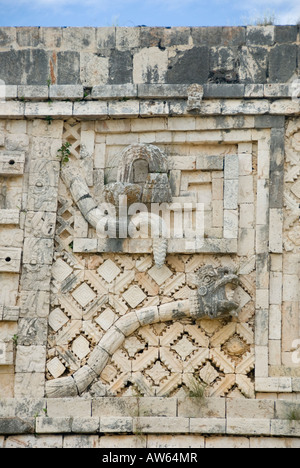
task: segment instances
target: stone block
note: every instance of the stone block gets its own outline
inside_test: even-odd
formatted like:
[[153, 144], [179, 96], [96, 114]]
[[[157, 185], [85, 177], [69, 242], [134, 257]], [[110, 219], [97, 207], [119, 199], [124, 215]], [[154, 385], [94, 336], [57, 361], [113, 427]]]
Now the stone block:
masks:
[[14, 347], [13, 342], [12, 340], [6, 342], [1, 340], [0, 343], [0, 366], [10, 366], [14, 364]]
[[53, 399], [47, 399], [47, 413], [48, 417], [52, 418], [63, 417], [70, 417], [87, 418], [91, 416], [91, 400], [86, 400], [79, 398], [57, 398]]
[[110, 99], [119, 99], [123, 100], [128, 99], [137, 98], [137, 92], [138, 88], [137, 86], [129, 83], [124, 84], [108, 85], [98, 86], [94, 86], [92, 92], [92, 98], [99, 99], [109, 100]]
[[44, 346], [23, 346], [17, 345], [16, 364], [16, 373], [41, 373], [45, 371], [46, 350]]
[[[27, 48], [22, 50], [11, 50], [2, 52], [0, 58], [1, 79], [4, 80], [7, 85], [20, 85], [24, 84], [31, 85], [45, 85], [50, 75], [50, 54], [48, 51], [38, 48]], [[18, 67], [14, 65], [18, 63]]]
[[180, 417], [165, 418], [161, 417], [141, 417], [133, 419], [133, 432], [136, 432], [153, 434], [157, 433], [158, 427], [161, 434], [172, 434], [189, 433], [189, 419]]
[[[108, 81], [109, 73], [109, 58], [100, 54], [92, 54], [89, 52], [80, 52], [80, 72], [79, 81], [78, 81], [75, 72], [74, 77], [78, 84], [81, 82], [85, 87], [90, 88], [101, 84], [106, 85]], [[68, 83], [66, 80], [66, 84]]]
[[47, 338], [48, 326], [47, 319], [41, 318], [22, 318], [19, 320], [18, 335], [18, 344], [27, 346], [36, 345], [46, 346], [47, 342]]
[[224, 209], [227, 210], [237, 210], [238, 208], [238, 199], [239, 187], [239, 183], [238, 179], [233, 180], [225, 179], [224, 182]]
[[72, 433], [87, 434], [99, 433], [100, 423], [100, 419], [97, 417], [77, 417], [77, 416], [73, 418], [72, 425]]
[[0, 44], [1, 48], [4, 48], [9, 47], [15, 44], [16, 44], [16, 42], [17, 28], [9, 27], [1, 27], [0, 30]]
[[245, 437], [237, 437], [239, 436], [234, 437], [230, 436], [226, 437], [216, 436], [214, 437], [212, 436], [206, 439], [206, 448], [220, 448], [225, 449], [223, 448], [230, 449], [234, 448], [243, 449], [248, 449], [250, 446], [250, 442], [249, 438]]
[[235, 419], [239, 418], [248, 419], [273, 419], [275, 416], [275, 402], [272, 400], [248, 400], [228, 398], [227, 401], [227, 418], [231, 418]]
[[34, 419], [29, 418], [25, 419], [27, 420], [16, 417], [14, 418], [0, 418], [0, 433], [4, 435], [15, 434], [30, 434], [34, 433]]
[[116, 30], [116, 45], [117, 49], [126, 49], [139, 48], [140, 46], [140, 34], [142, 29], [139, 27], [117, 27]]
[[41, 373], [15, 373], [15, 381], [14, 394], [15, 398], [43, 398], [45, 391], [45, 370]]
[[147, 448], [151, 449], [172, 448], [176, 449], [185, 448], [205, 448], [205, 438], [198, 435], [154, 435], [149, 435], [148, 437]]
[[7, 101], [3, 102], [0, 102], [0, 117], [3, 118], [19, 118], [24, 116], [25, 114], [25, 103], [21, 102], [11, 101]]
[[257, 310], [256, 313], [256, 325], [255, 344], [258, 346], [268, 346], [268, 326], [269, 318], [268, 311], [266, 310]]
[[216, 98], [220, 99], [229, 98], [244, 98], [245, 90], [245, 85], [241, 84], [224, 84], [210, 84], [204, 85], [204, 99], [211, 98]]
[[97, 435], [65, 435], [63, 438], [63, 448], [80, 449], [98, 449], [99, 447], [99, 436]]
[[25, 154], [15, 151], [0, 151], [0, 175], [4, 176], [15, 176], [24, 174], [25, 158]]
[[79, 85], [50, 85], [49, 90], [50, 99], [60, 99], [64, 100], [71, 99], [71, 100], [76, 99], [83, 99], [84, 95], [84, 91], [83, 86]]
[[42, 102], [27, 102], [25, 105], [25, 116], [32, 118], [36, 118], [49, 116], [49, 117], [53, 116], [54, 117], [58, 116], [62, 118], [64, 117], [68, 117], [72, 116], [73, 106], [71, 102], [54, 102], [50, 103]]
[[80, 84], [80, 53], [76, 51], [61, 51], [57, 53], [57, 85], [75, 85]]
[[[129, 336], [137, 330], [141, 326], [139, 321], [135, 312], [131, 312], [117, 321], [115, 325], [122, 333], [125, 337]], [[109, 312], [106, 314], [107, 318], [112, 325], [111, 321], [114, 320], [111, 313]], [[102, 320], [105, 320], [104, 316]], [[105, 328], [106, 330], [106, 326], [105, 324]]]
[[284, 116], [285, 115], [297, 115], [299, 111], [299, 103], [297, 99], [296, 100], [286, 99], [279, 99], [270, 104], [270, 112], [271, 114]]
[[268, 360], [269, 362], [268, 355], [268, 347], [266, 346], [256, 346], [255, 353], [255, 358], [256, 362], [255, 367], [255, 372], [256, 378], [267, 378], [268, 376]]
[[31, 238], [34, 237], [40, 238], [39, 237], [52, 239], [54, 237], [55, 229], [56, 217], [56, 213], [40, 212], [27, 211], [25, 221], [25, 237]]
[[271, 435], [274, 436], [299, 437], [300, 435], [300, 422], [298, 421], [282, 420], [272, 420], [271, 423]]
[[230, 435], [254, 435], [267, 436], [271, 435], [271, 425], [272, 421], [268, 419], [263, 419], [255, 418], [257, 419], [235, 418], [228, 418], [227, 421], [226, 433]]
[[72, 27], [62, 28], [63, 37], [62, 48], [69, 50], [83, 50], [88, 49], [94, 51], [96, 47], [95, 39], [96, 35], [96, 29], [91, 27], [79, 28]]
[[20, 316], [25, 317], [39, 317], [43, 318], [48, 317], [49, 313], [50, 306], [49, 301], [49, 297], [48, 293], [44, 291], [22, 290], [20, 294]]
[[261, 46], [266, 45], [270, 46], [274, 44], [275, 38], [275, 26], [271, 25], [269, 26], [247, 26], [246, 39], [246, 44], [249, 45], [259, 45]]
[[234, 180], [238, 179], [239, 175], [239, 159], [238, 155], [234, 154], [230, 155], [226, 155], [224, 163], [224, 179], [233, 180]]
[[[97, 376], [97, 375], [94, 371], [90, 366], [86, 364], [75, 372], [73, 375], [73, 378], [79, 394], [80, 395], [90, 386]], [[89, 349], [84, 348], [83, 353], [82, 351], [82, 346], [76, 356], [82, 357], [80, 356], [85, 355], [88, 353]], [[78, 337], [80, 338], [86, 342], [87, 348], [88, 346], [88, 342], [82, 337]]]
[[81, 238], [75, 238], [73, 242], [73, 252], [75, 253], [79, 253], [83, 252], [87, 253], [96, 252], [98, 251], [98, 243], [97, 239]]
[[107, 417], [125, 418], [130, 417], [137, 417], [138, 413], [138, 398], [132, 397], [122, 397], [118, 398], [112, 397], [103, 397], [105, 398], [92, 399], [92, 417], [99, 416], [100, 418]]
[[[133, 79], [133, 53], [129, 50], [119, 50], [111, 50], [110, 53], [108, 65], [109, 69], [108, 74], [108, 78], [107, 83], [113, 85], [119, 85], [123, 84], [132, 83]], [[121, 96], [126, 98], [126, 95]]]
[[168, 69], [166, 76], [166, 82], [172, 84], [194, 84], [192, 83], [202, 84], [207, 81], [209, 74], [209, 50], [207, 46], [197, 47], [197, 46], [192, 49], [180, 52], [179, 52], [173, 57], [169, 57]]
[[149, 83], [147, 84], [162, 83], [166, 82], [169, 83], [173, 83], [168, 78], [166, 81], [166, 76], [168, 68], [168, 57], [169, 55], [167, 50], [161, 50], [157, 47], [147, 47], [139, 50], [134, 54], [133, 61], [133, 83], [138, 84]]
[[285, 26], [275, 26], [275, 42], [278, 43], [292, 43], [297, 42], [297, 38], [298, 30], [296, 25], [287, 26], [289, 25]]
[[133, 431], [133, 419], [130, 417], [100, 417], [100, 432], [105, 434], [110, 433], [132, 433]]
[[100, 28], [96, 28], [96, 42], [99, 49], [114, 49], [116, 46], [116, 27], [102, 27]]
[[26, 238], [24, 243], [23, 260], [24, 263], [32, 264], [33, 260], [37, 263], [48, 265], [52, 265], [53, 261], [53, 241], [54, 240], [50, 239]]
[[52, 434], [59, 433], [57, 434], [66, 433], [70, 433], [72, 430], [72, 418], [62, 417], [53, 418], [47, 417], [36, 417], [36, 426], [35, 430], [37, 434]]
[[0, 224], [3, 225], [7, 224], [8, 225], [18, 225], [20, 221], [20, 211], [18, 210], [14, 210], [0, 209]]
[[264, 85], [262, 84], [248, 84], [246, 85], [245, 86], [245, 98], [262, 98], [264, 95]]
[[191, 418], [190, 421], [190, 433], [209, 434], [224, 434], [226, 431], [226, 419], [216, 418]]
[[[0, 320], [11, 322], [17, 322], [19, 318], [20, 312], [20, 308], [15, 306], [2, 306], [2, 313], [0, 312]], [[0, 311], [1, 311], [1, 305], [0, 307]], [[2, 320], [1, 318], [2, 316]]]
[[273, 97], [282, 98], [289, 98], [291, 94], [290, 93], [290, 86], [287, 84], [277, 84], [272, 83], [268, 84], [264, 84], [264, 96], [270, 98], [275, 98]]
[[296, 71], [297, 65], [297, 46], [289, 44], [280, 44], [271, 49], [270, 54], [270, 62], [269, 66], [270, 80], [273, 83], [286, 83], [292, 78]]
[[196, 168], [197, 170], [210, 171], [222, 171], [224, 167], [224, 160], [223, 156], [219, 155], [213, 156], [202, 155], [197, 157], [196, 164]]
[[140, 110], [140, 106], [139, 101], [133, 100], [124, 101], [120, 100], [122, 101], [112, 101], [108, 103], [108, 115], [112, 117], [116, 116], [120, 118], [130, 117], [133, 118], [138, 117]]
[[238, 235], [238, 211], [236, 210], [224, 210], [224, 238], [227, 239], [237, 239]]
[[144, 417], [148, 416], [149, 417], [175, 417], [177, 412], [177, 398], [169, 398], [149, 397], [139, 398], [139, 416]]
[[146, 448], [147, 442], [146, 437], [142, 437], [139, 435], [112, 435], [108, 436], [104, 436], [100, 437], [100, 441], [99, 443], [100, 449], [119, 449], [120, 447], [125, 448]]
[[100, 119], [107, 118], [108, 114], [108, 105], [106, 101], [96, 101], [98, 102], [90, 101], [85, 102], [75, 102], [73, 112], [74, 117], [83, 118], [88, 117], [91, 119]]
[[188, 86], [184, 84], [144, 84], [140, 83], [142, 84], [138, 84], [138, 97], [141, 99], [158, 99], [183, 98], [187, 98], [188, 92]]
[[5, 98], [6, 100], [10, 100], [17, 99], [18, 95], [18, 86], [16, 85], [6, 85], [5, 88]]
[[291, 393], [292, 391], [292, 379], [288, 377], [282, 377], [276, 378], [278, 377], [261, 378], [257, 377], [255, 383], [255, 388], [257, 392], [268, 393]]
[[[157, 116], [165, 117], [169, 115], [169, 103], [165, 101], [155, 102], [157, 101], [141, 101], [140, 104], [140, 117], [149, 117], [154, 115]], [[163, 135], [156, 135], [157, 140], [159, 140], [159, 136], [161, 138], [166, 138], [167, 134], [167, 133]]]
[[17, 273], [21, 272], [20, 271], [21, 259], [22, 250], [19, 248], [0, 248], [0, 272]]
[[40, 100], [47, 100], [49, 96], [49, 90], [47, 85], [34, 85], [36, 86], [30, 85], [19, 85], [18, 88], [18, 97], [19, 99]]
[[281, 338], [281, 324], [282, 326], [281, 317], [281, 309], [280, 305], [272, 305], [270, 306], [269, 317], [269, 339], [272, 340], [280, 340]]
[[56, 213], [57, 209], [57, 189], [54, 187], [50, 187], [42, 185], [43, 186], [30, 186], [28, 192], [28, 196], [27, 209], [30, 211], [34, 211], [39, 212], [41, 211], [54, 212]]
[[260, 45], [250, 45], [247, 47], [242, 47], [240, 51], [240, 60], [239, 75], [241, 83], [250, 84], [256, 83], [263, 84], [267, 82], [268, 66], [269, 51]]

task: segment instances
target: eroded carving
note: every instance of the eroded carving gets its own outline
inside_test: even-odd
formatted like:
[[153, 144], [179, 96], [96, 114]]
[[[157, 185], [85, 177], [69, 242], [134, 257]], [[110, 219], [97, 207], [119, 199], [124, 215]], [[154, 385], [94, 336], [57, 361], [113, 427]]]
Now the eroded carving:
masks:
[[192, 84], [188, 89], [188, 98], [187, 109], [190, 111], [199, 111], [201, 108], [204, 92], [203, 86], [198, 84]]
[[[176, 301], [160, 306], [154, 306], [137, 310], [125, 315], [116, 321], [106, 332], [92, 352], [86, 365], [75, 372], [72, 376], [67, 378], [64, 386], [64, 378], [51, 380], [46, 385], [47, 397], [60, 397], [67, 396], [73, 378], [74, 388], [77, 387], [79, 394], [83, 393], [103, 371], [109, 360], [122, 345], [127, 338], [139, 328], [154, 324], [180, 320], [186, 318], [201, 319], [205, 318], [212, 319], [236, 316], [239, 308], [239, 303], [233, 300], [232, 293], [239, 284], [238, 276], [228, 268], [220, 268], [216, 269], [211, 266], [204, 266], [197, 273], [198, 288], [195, 294], [188, 300]], [[78, 385], [78, 378], [80, 382], [80, 391]]]
[[215, 269], [211, 266], [206, 266], [199, 270], [197, 277], [198, 287], [191, 300], [192, 304], [191, 316], [198, 319], [204, 316], [213, 319], [234, 316], [238, 315], [239, 304], [234, 299], [234, 291], [240, 283], [237, 275], [232, 272], [229, 268], [221, 268]]
[[[129, 219], [125, 218], [125, 229], [119, 212], [122, 204], [126, 209], [136, 203], [168, 203], [172, 201], [172, 193], [168, 178], [168, 172], [166, 156], [154, 145], [131, 145], [122, 152], [120, 165], [117, 182], [106, 185], [104, 189], [105, 202], [115, 207], [112, 213], [105, 206], [99, 207], [91, 194], [87, 184], [76, 161], [72, 161], [62, 166], [62, 178], [69, 189], [76, 204], [87, 222], [96, 229], [100, 227], [109, 226], [109, 238], [126, 238], [130, 229], [130, 222], [133, 228], [146, 229], [156, 223], [153, 245], [153, 251], [156, 264], [160, 269], [164, 265], [168, 246], [168, 242], [161, 226], [163, 224], [160, 216], [147, 213], [134, 212], [129, 214]], [[148, 166], [148, 174], [144, 173], [146, 180], [142, 181], [140, 171], [135, 177], [135, 164], [142, 161]]]

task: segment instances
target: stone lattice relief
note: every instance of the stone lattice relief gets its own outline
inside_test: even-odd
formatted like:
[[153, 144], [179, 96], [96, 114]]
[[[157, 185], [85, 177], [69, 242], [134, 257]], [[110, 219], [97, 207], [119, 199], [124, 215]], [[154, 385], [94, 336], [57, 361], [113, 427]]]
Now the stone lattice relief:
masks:
[[[100, 375], [87, 390], [91, 395], [133, 395], [172, 396], [188, 391], [196, 380], [205, 387], [207, 394], [213, 396], [244, 396], [250, 398], [254, 396], [254, 377], [255, 256], [247, 237], [250, 232], [251, 220], [245, 221], [245, 211], [254, 201], [255, 158], [251, 154], [253, 144], [241, 145], [245, 154], [242, 161], [237, 154], [237, 145], [179, 145], [165, 144], [158, 145], [167, 156], [172, 171], [163, 171], [170, 183], [174, 200], [203, 201], [205, 208], [205, 253], [185, 254], [180, 239], [172, 241], [172, 253], [167, 255], [163, 266], [157, 265], [150, 244], [133, 239], [123, 242], [122, 248], [114, 242], [104, 244], [97, 237], [95, 229], [85, 218], [83, 203], [92, 199], [93, 205], [104, 201], [104, 193], [118, 181], [118, 170], [122, 165], [122, 155], [133, 154], [127, 143], [134, 142], [133, 151], [144, 151], [142, 135], [124, 134], [130, 130], [126, 122], [110, 123], [111, 128], [121, 128], [121, 134], [103, 136], [108, 127], [102, 123], [95, 123], [100, 133], [94, 132], [95, 122], [79, 123], [75, 121], [65, 121], [63, 139], [71, 144], [70, 162], [62, 168], [58, 191], [58, 205], [55, 241], [55, 255], [52, 273], [51, 307], [47, 355], [47, 381], [71, 376], [87, 364], [92, 353], [106, 333], [118, 320], [135, 310], [170, 304], [193, 298], [199, 285], [197, 278], [201, 268], [210, 266], [212, 270], [223, 269], [237, 272], [240, 282], [235, 292], [235, 300], [240, 306], [235, 317], [227, 317], [198, 320], [187, 318], [143, 326], [126, 338], [110, 359]], [[132, 167], [129, 182], [142, 186], [149, 176], [145, 161], [131, 161]], [[69, 183], [73, 167], [77, 167], [75, 176], [82, 178], [84, 190], [81, 203], [74, 200], [74, 185]], [[238, 225], [237, 221], [239, 205], [241, 210], [241, 228], [246, 237], [237, 249]], [[196, 165], [196, 156], [188, 156], [185, 163], [184, 154], [194, 154], [198, 151], [202, 154]], [[242, 180], [239, 187], [239, 158], [241, 165]], [[151, 133], [143, 136], [148, 141]]]
[[[58, 253], [53, 269], [52, 298], [52, 309], [49, 319], [50, 331], [48, 343], [47, 378], [51, 379], [72, 374], [86, 363], [92, 351], [106, 331], [121, 317], [132, 310], [189, 298], [195, 287], [195, 274], [200, 267], [208, 262], [218, 267], [234, 263], [226, 256], [220, 258], [202, 255], [177, 257], [168, 255], [166, 266], [159, 270], [154, 264], [152, 256], [96, 255], [79, 257], [67, 252]], [[210, 395], [221, 396], [234, 392], [249, 397], [253, 396], [252, 370], [254, 366], [253, 338], [253, 327], [254, 305], [253, 300], [254, 278], [245, 280], [241, 276], [241, 285], [237, 291], [242, 309], [237, 320], [215, 320], [203, 319], [199, 321], [188, 320], [151, 325], [141, 328], [134, 334], [126, 339], [122, 347], [115, 353], [91, 391], [96, 394], [127, 395], [135, 394], [169, 396], [177, 393], [182, 388], [189, 388], [195, 376], [200, 378]]]

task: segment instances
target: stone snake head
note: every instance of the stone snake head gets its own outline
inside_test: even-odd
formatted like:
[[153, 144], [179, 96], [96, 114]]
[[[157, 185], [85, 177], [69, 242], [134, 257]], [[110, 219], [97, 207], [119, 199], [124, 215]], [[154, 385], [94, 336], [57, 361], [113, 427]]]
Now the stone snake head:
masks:
[[198, 288], [193, 299], [193, 317], [196, 318], [207, 317], [213, 319], [228, 317], [238, 315], [239, 304], [234, 299], [234, 293], [240, 282], [238, 277], [233, 271], [226, 267], [224, 268], [215, 268], [211, 266], [205, 266], [199, 270], [197, 277], [197, 284]]

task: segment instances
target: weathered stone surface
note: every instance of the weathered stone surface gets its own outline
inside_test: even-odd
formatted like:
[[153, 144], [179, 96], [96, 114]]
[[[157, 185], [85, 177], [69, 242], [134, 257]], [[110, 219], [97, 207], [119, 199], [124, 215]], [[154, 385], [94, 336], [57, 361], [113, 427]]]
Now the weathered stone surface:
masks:
[[14, 418], [0, 418], [0, 433], [3, 434], [29, 434], [34, 433], [34, 419], [23, 419], [16, 417]]
[[270, 76], [271, 82], [285, 83], [293, 76], [296, 70], [297, 52], [297, 45], [286, 44], [284, 45], [278, 45], [273, 48], [270, 53]]
[[[0, 394], [22, 397], [49, 397], [49, 402], [24, 404], [21, 413], [9, 402], [1, 419], [22, 417], [44, 416], [36, 424], [47, 434], [70, 433], [64, 441], [65, 446], [137, 444], [137, 433], [157, 444], [158, 427], [165, 436], [160, 445], [175, 443], [172, 435], [181, 432], [180, 444], [191, 431], [194, 438], [186, 444], [213, 445], [256, 445], [259, 435], [298, 438], [297, 422], [286, 421], [295, 415], [294, 396], [299, 390], [298, 360], [299, 238], [299, 102], [295, 92], [298, 62], [297, 27], [250, 27], [240, 28], [136, 28], [80, 29], [0, 28], [0, 78], [8, 78], [6, 90], [0, 87], [0, 142], [2, 156], [21, 156], [21, 161], [1, 160], [0, 209], [2, 262], [0, 282]], [[140, 239], [138, 229], [132, 239], [97, 239], [96, 229], [105, 193], [116, 206], [119, 193], [128, 194], [128, 202], [178, 203], [179, 208], [171, 211], [171, 222], [186, 224], [195, 214], [196, 203], [204, 203], [203, 243], [199, 243], [196, 230], [192, 241], [171, 231], [171, 239]], [[40, 445], [32, 438], [18, 440], [0, 439], [0, 445]], [[69, 142], [68, 162], [57, 159], [64, 143]], [[294, 404], [274, 407], [273, 398], [281, 402], [284, 395]], [[190, 211], [181, 220], [179, 207], [190, 202]], [[15, 421], [8, 423], [7, 431], [22, 431]], [[186, 398], [192, 393], [205, 393], [205, 398]], [[90, 401], [89, 396], [102, 397], [101, 405]], [[22, 71], [14, 67], [17, 59]], [[7, 266], [14, 259], [16, 266]]]
[[23, 174], [24, 170], [25, 158], [25, 154], [20, 152], [14, 151], [0, 151], [0, 174], [6, 176], [12, 176], [19, 175]]
[[80, 53], [73, 51], [66, 52], [58, 52], [57, 57], [57, 84], [60, 85], [70, 85], [68, 84], [75, 85], [80, 84], [80, 76], [79, 72], [80, 68]]
[[207, 47], [203, 46], [204, 47], [196, 47], [187, 51], [179, 53], [174, 57], [170, 58], [166, 80], [167, 83], [181, 84], [182, 83], [205, 83], [208, 77], [209, 71], [209, 52]]
[[66, 433], [70, 433], [72, 429], [72, 419], [70, 418], [59, 417], [55, 418], [45, 417], [36, 417], [36, 432], [39, 434], [45, 434]]

